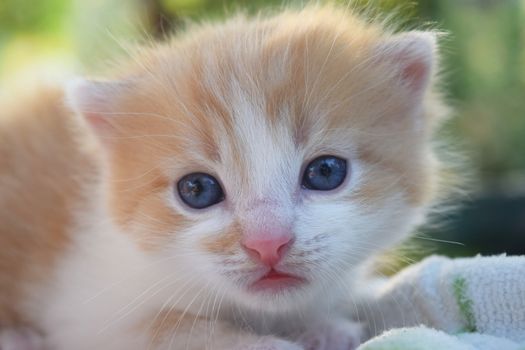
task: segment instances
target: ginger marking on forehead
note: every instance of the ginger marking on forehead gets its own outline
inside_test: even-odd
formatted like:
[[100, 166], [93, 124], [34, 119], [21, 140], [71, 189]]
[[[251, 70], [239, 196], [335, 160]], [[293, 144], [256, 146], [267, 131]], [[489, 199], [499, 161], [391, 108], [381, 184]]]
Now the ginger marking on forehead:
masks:
[[227, 93], [218, 83], [211, 86], [207, 86], [203, 85], [203, 74], [196, 66], [194, 69], [198, 75], [189, 79], [188, 86], [192, 102], [188, 107], [197, 120], [198, 127], [202, 129], [198, 133], [203, 144], [203, 149], [210, 160], [219, 163], [221, 162], [220, 148], [218, 146], [217, 142], [221, 137], [221, 131], [225, 130], [227, 135], [231, 135], [232, 127], [231, 115], [226, 106], [220, 100], [216, 93], [222, 94], [223, 97]]

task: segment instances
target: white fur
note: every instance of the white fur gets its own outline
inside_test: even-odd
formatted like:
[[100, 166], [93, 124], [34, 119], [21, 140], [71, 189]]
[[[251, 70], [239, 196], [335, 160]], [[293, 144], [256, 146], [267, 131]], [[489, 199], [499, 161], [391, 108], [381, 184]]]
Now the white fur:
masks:
[[43, 342], [40, 335], [29, 329], [17, 329], [8, 328], [0, 330], [0, 349], [5, 350], [43, 350]]

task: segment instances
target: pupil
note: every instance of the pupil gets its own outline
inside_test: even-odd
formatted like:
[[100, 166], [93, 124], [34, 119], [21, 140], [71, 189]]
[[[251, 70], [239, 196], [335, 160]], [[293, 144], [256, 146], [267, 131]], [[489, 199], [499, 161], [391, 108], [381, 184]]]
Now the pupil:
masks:
[[194, 182], [189, 182], [189, 190], [191, 194], [195, 196], [199, 195], [202, 191], [202, 184], [199, 182], [201, 181], [192, 181]]
[[330, 166], [328, 164], [324, 163], [320, 166], [320, 174], [325, 177], [329, 177], [331, 174], [332, 170]]

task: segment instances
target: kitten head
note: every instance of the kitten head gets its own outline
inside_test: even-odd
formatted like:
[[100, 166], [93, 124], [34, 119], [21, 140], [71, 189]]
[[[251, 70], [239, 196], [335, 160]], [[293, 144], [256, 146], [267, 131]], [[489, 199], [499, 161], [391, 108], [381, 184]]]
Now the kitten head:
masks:
[[271, 18], [247, 19], [239, 17], [222, 24], [200, 26], [167, 44], [142, 51], [119, 78], [109, 81], [80, 81], [69, 90], [70, 105], [86, 117], [101, 138], [109, 157], [109, 204], [116, 222], [147, 255], [166, 258], [159, 266], [209, 291], [225, 291], [228, 296], [252, 308], [286, 309], [345, 283], [345, 277], [368, 257], [399, 242], [421, 220], [435, 193], [436, 165], [429, 140], [442, 106], [432, 89], [435, 67], [435, 35], [427, 32], [390, 33], [378, 24], [371, 24], [336, 9], [315, 7], [296, 12], [286, 12]]

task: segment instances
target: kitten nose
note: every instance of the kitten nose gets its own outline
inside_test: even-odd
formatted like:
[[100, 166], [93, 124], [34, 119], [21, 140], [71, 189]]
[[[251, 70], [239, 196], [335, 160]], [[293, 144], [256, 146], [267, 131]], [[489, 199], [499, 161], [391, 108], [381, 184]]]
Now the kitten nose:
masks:
[[249, 236], [242, 241], [242, 245], [250, 256], [268, 266], [273, 267], [281, 260], [293, 242], [293, 235], [284, 233], [277, 235], [273, 235], [269, 237], [265, 235]]

